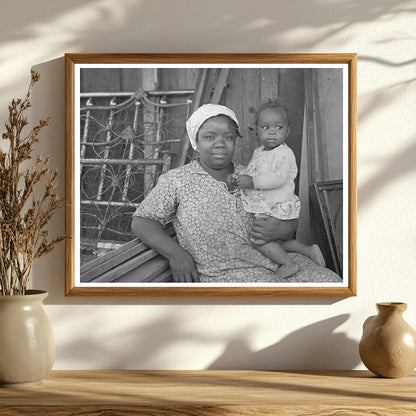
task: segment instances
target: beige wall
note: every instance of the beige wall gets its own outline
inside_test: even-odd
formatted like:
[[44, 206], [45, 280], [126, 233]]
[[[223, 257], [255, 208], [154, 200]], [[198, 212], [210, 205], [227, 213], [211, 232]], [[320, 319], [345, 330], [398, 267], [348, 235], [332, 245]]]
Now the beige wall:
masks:
[[[358, 187], [358, 297], [344, 299], [319, 298], [235, 299], [178, 298], [170, 299], [64, 298], [64, 252], [62, 246], [38, 262], [34, 271], [33, 286], [50, 291], [45, 307], [53, 323], [57, 347], [56, 369], [125, 368], [176, 369], [233, 368], [328, 368], [361, 368], [357, 347], [364, 319], [375, 312], [375, 301], [408, 301], [407, 320], [416, 328], [416, 255], [416, 222], [414, 216], [416, 201], [416, 120], [414, 116], [416, 74], [414, 1], [395, 0], [345, 2], [340, 0], [281, 1], [179, 0], [135, 0], [68, 0], [64, 2], [52, 0], [3, 2], [0, 18], [0, 120], [5, 120], [8, 100], [24, 94], [31, 66], [42, 72], [42, 81], [36, 88], [33, 103], [33, 118], [52, 117], [53, 125], [43, 132], [40, 151], [51, 155], [56, 166], [64, 172], [64, 76], [63, 53], [68, 52], [358, 52], [358, 129], [357, 133]], [[61, 212], [54, 220], [56, 231], [63, 233], [64, 216]]]

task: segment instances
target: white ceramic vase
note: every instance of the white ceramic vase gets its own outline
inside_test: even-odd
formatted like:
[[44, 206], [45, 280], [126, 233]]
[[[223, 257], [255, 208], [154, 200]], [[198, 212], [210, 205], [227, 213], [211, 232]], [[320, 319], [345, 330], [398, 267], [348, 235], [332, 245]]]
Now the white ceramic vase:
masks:
[[44, 310], [42, 302], [48, 295], [47, 291], [33, 290], [28, 290], [25, 295], [0, 295], [0, 386], [5, 387], [23, 386], [39, 384], [49, 373], [52, 368], [55, 358], [55, 345], [51, 323]]

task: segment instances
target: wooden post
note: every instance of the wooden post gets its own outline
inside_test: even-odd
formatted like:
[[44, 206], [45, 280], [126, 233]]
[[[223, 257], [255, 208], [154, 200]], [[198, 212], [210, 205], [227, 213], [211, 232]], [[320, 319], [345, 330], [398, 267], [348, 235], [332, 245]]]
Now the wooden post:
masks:
[[[144, 133], [143, 137], [145, 142], [155, 142], [155, 136], [156, 114], [157, 108], [149, 105], [144, 105], [143, 110], [143, 127]], [[158, 77], [157, 68], [145, 68], [143, 71], [143, 79], [142, 84], [143, 90], [147, 92], [156, 90], [158, 86]], [[153, 180], [155, 168], [152, 165], [144, 167], [144, 197], [150, 191], [153, 185]], [[144, 144], [143, 148], [144, 152], [143, 157], [145, 159], [153, 157], [154, 149], [154, 145], [150, 144], [148, 145]]]

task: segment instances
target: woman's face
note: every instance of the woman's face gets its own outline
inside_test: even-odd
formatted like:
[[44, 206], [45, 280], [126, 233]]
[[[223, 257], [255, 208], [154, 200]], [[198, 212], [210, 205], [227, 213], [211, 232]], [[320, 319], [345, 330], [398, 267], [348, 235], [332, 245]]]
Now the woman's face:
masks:
[[196, 143], [197, 143], [197, 149], [200, 155], [200, 160], [212, 169], [220, 169], [229, 165], [233, 157], [235, 147], [235, 143], [237, 135], [237, 130], [234, 122], [226, 116], [220, 115], [211, 118], [203, 123], [198, 132]]

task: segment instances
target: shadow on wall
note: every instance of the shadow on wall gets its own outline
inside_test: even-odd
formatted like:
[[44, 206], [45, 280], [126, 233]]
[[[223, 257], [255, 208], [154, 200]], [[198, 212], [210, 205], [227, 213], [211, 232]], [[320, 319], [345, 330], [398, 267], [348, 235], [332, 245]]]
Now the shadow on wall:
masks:
[[[275, 370], [352, 369], [360, 363], [357, 342], [349, 338], [343, 332], [335, 333], [336, 329], [349, 319], [350, 314], [342, 314], [307, 326], [294, 332], [275, 344], [258, 351], [251, 350], [248, 345], [252, 328], [243, 328], [245, 336], [229, 341], [232, 337], [225, 335], [224, 339], [209, 332], [189, 327], [181, 317], [165, 314], [146, 321], [145, 325], [132, 328], [127, 322], [125, 327], [122, 320], [117, 323], [117, 330], [109, 337], [107, 328], [103, 328], [101, 314], [92, 314], [90, 321], [75, 319], [73, 314], [60, 311], [55, 318], [60, 322], [60, 329], [72, 333], [70, 342], [65, 343], [65, 336], [57, 336], [57, 359], [62, 367], [76, 362], [80, 369], [149, 369], [162, 368], [171, 369], [186, 365], [190, 370], [196, 366], [201, 367], [201, 357], [211, 357], [216, 355], [212, 351], [213, 346], [225, 345], [224, 352], [204, 368], [210, 370], [230, 369]], [[107, 321], [110, 328], [116, 323]], [[83, 314], [82, 309], [74, 313]]]
[[[294, 0], [290, 2], [263, 0], [260, 8], [256, 2], [245, 2], [243, 7], [236, 7], [234, 2], [221, 0], [201, 1], [177, 0], [174, 7], [166, 7], [166, 1], [156, 0], [150, 2], [131, 0], [116, 3], [110, 0], [72, 0], [68, 2], [55, 2], [48, 0], [38, 0], [35, 7], [21, 7], [20, 2], [10, 2], [0, 16], [0, 67], [4, 72], [5, 84], [0, 83], [0, 96], [21, 83], [16, 77], [22, 69], [52, 56], [60, 56], [64, 52], [229, 52], [259, 51], [259, 38], [265, 49], [284, 52], [304, 52], [319, 48], [319, 44], [343, 32], [350, 27], [377, 21], [384, 18], [415, 12], [410, 0], [380, 0], [376, 2], [364, 1], [337, 2], [336, 8], [327, 1], [311, 0], [305, 5], [304, 0]], [[169, 33], [170, 28], [179, 28], [175, 33]]]
[[[65, 365], [72, 366], [74, 362], [82, 369], [116, 369], [120, 370], [168, 368], [175, 360], [169, 352], [179, 344], [189, 342], [212, 343], [211, 337], [201, 332], [197, 332], [183, 328], [183, 320], [177, 318], [170, 313], [153, 319], [146, 319], [146, 323], [142, 326], [132, 327], [123, 325], [123, 321], [115, 322], [107, 321], [109, 328], [103, 328], [102, 323], [102, 316], [96, 315], [92, 316], [90, 320], [78, 319], [77, 327], [72, 327], [74, 319], [67, 314], [61, 312], [57, 314], [56, 318], [61, 327], [71, 328], [71, 342], [62, 341], [66, 337], [57, 337], [57, 360]], [[108, 329], [118, 328], [109, 337]], [[140, 316], [136, 319], [140, 322]]]
[[[99, 47], [108, 51], [109, 47], [116, 47], [113, 52], [123, 52], [122, 48], [132, 52], [129, 42], [140, 34], [140, 49], [154, 45], [162, 45], [172, 53], [170, 42], [179, 44], [177, 36], [167, 37], [166, 25], [169, 21], [172, 27], [179, 23], [183, 29], [182, 36], [189, 41], [189, 33], [200, 33], [194, 42], [202, 53], [207, 46], [211, 52], [215, 50], [250, 49], [258, 50], [258, 40], [263, 39], [266, 43], [270, 40], [280, 42], [276, 35], [284, 35], [296, 28], [319, 29], [319, 35], [302, 37], [297, 46], [296, 39], [290, 38], [290, 46], [296, 50], [300, 48], [304, 51], [318, 42], [342, 31], [347, 27], [365, 22], [372, 22], [383, 16], [415, 12], [410, 0], [380, 0], [376, 2], [361, 1], [339, 2], [334, 8], [325, 1], [310, 0], [306, 8], [304, 0], [293, 0], [289, 2], [270, 0], [263, 0], [260, 8], [257, 3], [245, 2], [244, 7], [237, 8], [233, 1], [214, 0], [209, 2], [199, 1], [177, 0], [174, 7], [166, 7], [165, 0], [156, 0], [152, 2], [129, 0], [115, 6], [111, 0], [92, 0], [87, 3], [82, 0], [71, 0], [71, 2], [52, 2], [48, 0], [38, 0], [37, 7], [22, 7], [18, 2], [9, 4], [3, 14], [1, 34], [2, 43], [36, 39], [58, 27], [64, 32], [60, 38], [53, 38], [53, 43], [61, 48], [66, 46], [72, 48], [81, 46], [82, 50]], [[226, 34], [226, 43], [221, 37], [217, 40], [211, 36], [213, 31]], [[17, 36], [14, 16], [18, 16], [19, 24], [19, 31]], [[249, 43], [241, 42], [241, 35], [247, 33]], [[111, 33], [118, 33], [115, 37], [107, 36]], [[282, 39], [280, 46], [288, 40]], [[200, 22], [210, 22], [206, 26]]]
[[252, 351], [245, 339], [235, 339], [229, 343], [220, 357], [213, 362], [207, 369], [215, 370], [226, 369], [274, 369], [278, 370], [299, 369], [307, 370], [352, 369], [360, 363], [358, 351], [358, 343], [354, 340], [349, 338], [343, 333], [335, 333], [335, 329], [347, 321], [350, 315], [342, 314], [310, 325], [295, 331], [273, 345], [258, 351]]
[[378, 171], [371, 176], [373, 177], [360, 186], [358, 190], [358, 198], [361, 206], [367, 205], [378, 193], [382, 192], [384, 188], [389, 186], [390, 183], [398, 180], [409, 174], [415, 170], [416, 152], [416, 137], [414, 143], [391, 157], [382, 163]]
[[[34, 155], [38, 154], [52, 157], [49, 165], [52, 170], [56, 169], [60, 172], [57, 179], [58, 185], [57, 189], [59, 196], [65, 197], [65, 108], [64, 63], [64, 58], [60, 58], [33, 67], [32, 69], [41, 72], [41, 78], [32, 91], [32, 98], [31, 119], [33, 123], [51, 116], [51, 124], [41, 131]], [[62, 299], [64, 295], [65, 271], [65, 256], [64, 243], [61, 243], [50, 253], [34, 262], [32, 270], [33, 282], [33, 287], [40, 288], [49, 291], [49, 297], [56, 296]], [[51, 237], [65, 234], [65, 210], [63, 206], [55, 214], [47, 227], [51, 232]]]

